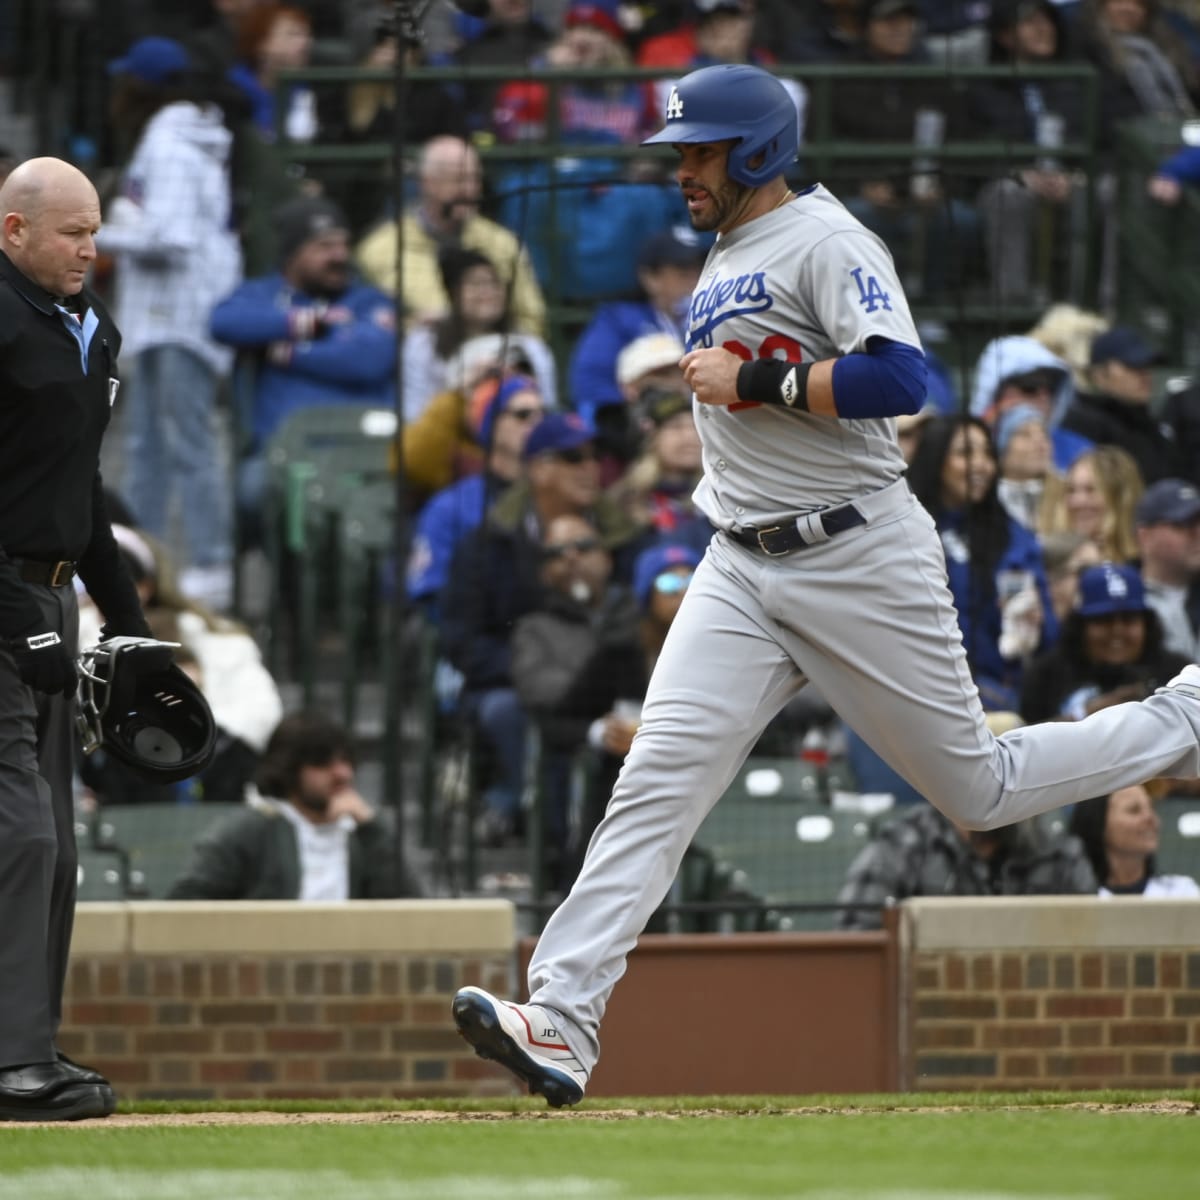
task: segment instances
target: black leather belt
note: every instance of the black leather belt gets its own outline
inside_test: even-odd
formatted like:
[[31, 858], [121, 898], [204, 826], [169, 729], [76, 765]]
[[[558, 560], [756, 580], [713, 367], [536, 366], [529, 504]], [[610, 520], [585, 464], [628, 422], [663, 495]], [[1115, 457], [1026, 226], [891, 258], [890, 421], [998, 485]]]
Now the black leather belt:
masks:
[[73, 561], [43, 562], [19, 558], [13, 560], [20, 578], [26, 582], [55, 587], [64, 586], [70, 583], [75, 573], [77, 564]]
[[729, 536], [741, 544], [771, 556], [780, 556], [816, 545], [839, 534], [867, 523], [867, 517], [851, 503], [835, 508], [821, 511], [810, 516], [819, 521], [826, 535], [825, 539], [804, 539], [796, 522], [805, 520], [804, 516], [789, 519], [787, 523], [764, 528], [744, 527], [728, 530]]

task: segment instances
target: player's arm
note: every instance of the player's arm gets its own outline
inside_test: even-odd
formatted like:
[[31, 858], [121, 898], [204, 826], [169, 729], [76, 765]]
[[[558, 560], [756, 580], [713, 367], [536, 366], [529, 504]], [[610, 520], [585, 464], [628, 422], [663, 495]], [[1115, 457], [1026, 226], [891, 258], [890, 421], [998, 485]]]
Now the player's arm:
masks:
[[891, 339], [878, 336], [867, 339], [865, 351], [809, 363], [789, 363], [769, 358], [740, 364], [737, 374], [736, 388], [737, 400], [777, 405], [827, 416], [843, 418], [882, 418], [917, 412], [925, 400], [927, 368], [922, 350]]

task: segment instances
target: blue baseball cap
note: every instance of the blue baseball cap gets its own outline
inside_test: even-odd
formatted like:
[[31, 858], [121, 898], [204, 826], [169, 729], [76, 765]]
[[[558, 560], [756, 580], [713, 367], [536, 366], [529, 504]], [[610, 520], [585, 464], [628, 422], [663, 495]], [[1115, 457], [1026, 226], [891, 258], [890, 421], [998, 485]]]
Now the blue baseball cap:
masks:
[[156, 36], [141, 38], [130, 46], [123, 57], [108, 62], [108, 70], [111, 75], [132, 77], [149, 84], [160, 85], [187, 71], [192, 64], [187, 50], [183, 44], [173, 39]]
[[633, 572], [633, 591], [639, 605], [642, 609], [647, 608], [655, 581], [662, 573], [676, 567], [687, 567], [694, 570], [700, 563], [701, 557], [697, 550], [687, 544], [675, 542], [666, 542], [648, 547], [636, 559]]
[[636, 262], [639, 269], [655, 270], [665, 266], [687, 267], [703, 265], [708, 251], [708, 242], [686, 225], [676, 225], [652, 233], [639, 245]]
[[1148, 611], [1142, 578], [1137, 569], [1131, 566], [1107, 562], [1083, 569], [1079, 576], [1079, 599], [1075, 611], [1084, 618]]
[[1096, 365], [1115, 360], [1131, 368], [1145, 368], [1160, 362], [1160, 355], [1150, 342], [1136, 330], [1125, 326], [1117, 326], [1096, 336], [1091, 344], [1090, 363]]
[[594, 441], [594, 432], [584, 419], [576, 413], [549, 412], [532, 430], [525, 444], [523, 458], [527, 461], [540, 455], [578, 448]]
[[1177, 478], [1167, 478], [1158, 481], [1145, 490], [1135, 509], [1135, 523], [1140, 526], [1164, 523], [1180, 525], [1188, 525], [1200, 518], [1200, 490], [1187, 481]]

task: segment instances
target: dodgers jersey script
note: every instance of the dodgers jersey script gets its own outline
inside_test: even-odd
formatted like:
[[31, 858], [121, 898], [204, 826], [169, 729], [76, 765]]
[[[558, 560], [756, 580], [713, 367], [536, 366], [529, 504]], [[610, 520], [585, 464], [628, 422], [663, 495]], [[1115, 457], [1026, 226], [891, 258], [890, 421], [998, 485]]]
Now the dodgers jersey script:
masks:
[[[772, 357], [788, 361], [812, 362], [864, 349], [869, 336], [881, 336], [920, 349], [920, 342], [890, 254], [881, 240], [864, 228], [825, 187], [815, 184], [781, 207], [718, 238], [710, 253], [690, 306], [687, 349], [721, 346], [747, 360]], [[717, 527], [770, 524], [789, 514], [839, 504], [886, 487], [905, 470], [892, 419], [839, 419], [741, 401], [726, 407], [693, 405], [704, 452], [704, 475], [694, 494], [697, 505]]]

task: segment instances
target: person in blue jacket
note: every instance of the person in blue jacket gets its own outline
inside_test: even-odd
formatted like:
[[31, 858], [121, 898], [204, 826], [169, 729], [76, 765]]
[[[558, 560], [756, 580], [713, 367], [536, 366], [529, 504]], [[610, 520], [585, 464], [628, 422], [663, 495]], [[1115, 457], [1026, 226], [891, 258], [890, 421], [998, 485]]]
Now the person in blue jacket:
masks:
[[927, 424], [907, 474], [912, 491], [933, 518], [941, 537], [948, 577], [970, 669], [987, 711], [1016, 711], [1025, 662], [1034, 652], [1045, 650], [1056, 641], [1058, 630], [1044, 569], [1041, 546], [1035, 534], [1010, 517], [998, 496], [998, 456], [989, 427], [979, 417], [938, 417]]
[[610, 302], [600, 306], [578, 340], [569, 367], [570, 400], [574, 409], [595, 429], [597, 410], [606, 405], [625, 405], [625, 398], [616, 376], [615, 365], [620, 351], [633, 341], [650, 333], [666, 333], [684, 342], [684, 321], [707, 251], [707, 242], [684, 225], [651, 234], [638, 249], [637, 275], [643, 294], [642, 299]]
[[494, 380], [495, 392], [483, 411], [476, 433], [485, 453], [484, 470], [456, 481], [433, 495], [418, 514], [407, 567], [407, 586], [410, 599], [420, 606], [435, 624], [437, 619], [437, 597], [445, 583], [456, 547], [467, 534], [478, 527], [491, 504], [522, 474], [521, 456], [528, 436], [544, 415], [547, 407], [534, 378], [516, 374], [504, 380]]
[[281, 270], [246, 281], [213, 309], [209, 323], [214, 338], [254, 357], [254, 389], [248, 429], [238, 431], [247, 451], [238, 469], [238, 514], [253, 530], [266, 488], [266, 446], [289, 414], [312, 405], [347, 404], [394, 407], [395, 331], [393, 300], [379, 290], [352, 279], [349, 225], [338, 206], [325, 198], [301, 197], [281, 206], [276, 218]]
[[1006, 335], [994, 339], [985, 346], [976, 365], [970, 409], [972, 415], [981, 419], [994, 429], [1004, 412], [1021, 404], [1033, 404], [1043, 411], [1052, 442], [1054, 467], [1064, 473], [1078, 456], [1093, 445], [1090, 439], [1061, 425], [1074, 399], [1075, 391], [1070, 365], [1035, 338], [1027, 335]]

